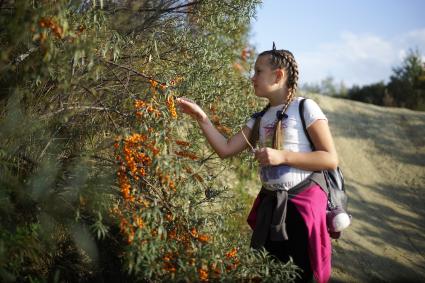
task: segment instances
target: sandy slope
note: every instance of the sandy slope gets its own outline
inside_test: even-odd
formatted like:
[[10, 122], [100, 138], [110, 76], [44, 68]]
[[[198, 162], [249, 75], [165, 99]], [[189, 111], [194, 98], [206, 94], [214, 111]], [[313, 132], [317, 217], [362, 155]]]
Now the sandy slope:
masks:
[[353, 224], [344, 234], [342, 239], [333, 243], [333, 267], [332, 282], [425, 282], [425, 113], [393, 108], [386, 108], [352, 101], [321, 96], [309, 96], [317, 101], [328, 116], [343, 170], [350, 199], [349, 208], [353, 218]]

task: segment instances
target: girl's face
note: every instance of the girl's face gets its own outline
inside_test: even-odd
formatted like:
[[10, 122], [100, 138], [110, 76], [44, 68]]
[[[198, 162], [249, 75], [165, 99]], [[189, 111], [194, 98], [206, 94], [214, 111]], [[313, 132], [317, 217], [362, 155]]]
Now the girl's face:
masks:
[[254, 68], [255, 72], [252, 78], [251, 78], [256, 96], [261, 97], [269, 98], [272, 93], [276, 90], [276, 73], [277, 69], [273, 70], [270, 65], [269, 60], [270, 60], [269, 55], [264, 55], [257, 58]]

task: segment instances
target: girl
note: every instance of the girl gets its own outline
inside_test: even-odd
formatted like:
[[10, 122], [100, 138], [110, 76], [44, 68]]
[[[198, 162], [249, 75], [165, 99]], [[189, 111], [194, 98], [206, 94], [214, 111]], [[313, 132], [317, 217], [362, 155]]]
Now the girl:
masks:
[[326, 225], [326, 214], [327, 196], [320, 186], [324, 183], [319, 174], [313, 172], [328, 169], [335, 169], [338, 164], [338, 158], [325, 115], [314, 101], [306, 100], [304, 110], [307, 129], [316, 150], [312, 151], [309, 142], [305, 136], [298, 109], [301, 98], [296, 97], [298, 74], [297, 64], [291, 52], [284, 50], [276, 50], [274, 43], [273, 49], [259, 54], [255, 64], [255, 71], [252, 81], [256, 96], [267, 98], [270, 104], [261, 112], [255, 114], [241, 131], [229, 139], [221, 135], [208, 118], [205, 112], [194, 102], [185, 98], [176, 99], [181, 111], [196, 119], [210, 145], [221, 158], [229, 157], [237, 154], [248, 147], [248, 143], [244, 136], [254, 138], [259, 124], [259, 142], [263, 147], [254, 150], [255, 158], [259, 163], [262, 188], [254, 206], [256, 217], [252, 226], [254, 230], [251, 241], [251, 246], [258, 249], [264, 247], [268, 252], [284, 262], [291, 258], [301, 269], [302, 282], [312, 281], [313, 275], [318, 282], [327, 282], [330, 276], [331, 245]]

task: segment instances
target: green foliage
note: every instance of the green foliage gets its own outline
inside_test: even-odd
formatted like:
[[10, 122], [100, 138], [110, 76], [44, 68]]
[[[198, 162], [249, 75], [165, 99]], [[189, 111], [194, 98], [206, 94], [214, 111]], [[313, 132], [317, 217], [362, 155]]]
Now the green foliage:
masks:
[[292, 264], [283, 266], [264, 255], [249, 251], [247, 236], [235, 237], [228, 216], [234, 213], [234, 199], [239, 197], [229, 192], [226, 178], [222, 175], [231, 163], [220, 161], [205, 145], [200, 132], [191, 121], [175, 112], [174, 97], [189, 96], [210, 112], [213, 121], [219, 129], [228, 134], [235, 131], [258, 105], [248, 91], [248, 73], [254, 54], [247, 49], [247, 30], [257, 2], [241, 0], [197, 1], [34, 1], [0, 1], [0, 155], [0, 277], [3, 282], [118, 281], [195, 281], [209, 279], [229, 281], [235, 278], [248, 281], [263, 277], [291, 279], [294, 273]]
[[382, 82], [364, 86], [363, 87], [355, 86], [349, 89], [348, 98], [378, 105], [398, 107], [405, 107], [410, 109], [425, 111], [425, 64], [419, 51], [412, 51], [412, 49], [404, 59], [401, 65], [393, 69], [393, 74], [390, 78], [390, 82], [386, 84]]
[[393, 98], [396, 105], [400, 107], [406, 107], [412, 109], [425, 111], [425, 63], [423, 60], [421, 55], [418, 50], [414, 51], [410, 50], [400, 66], [393, 69], [393, 74], [390, 79], [388, 86], [389, 95]]
[[385, 84], [382, 82], [378, 83], [364, 86], [363, 87], [355, 86], [349, 89], [348, 95], [351, 99], [368, 103], [370, 103], [378, 105], [385, 105], [389, 106], [388, 104], [384, 104], [384, 99], [387, 92], [387, 88]]
[[[292, 260], [288, 262], [284, 265], [275, 258], [269, 256], [265, 250], [261, 250], [256, 252], [248, 251], [247, 256], [246, 263], [241, 269], [240, 274], [240, 278], [253, 278], [253, 282], [254, 281], [261, 279], [261, 282], [292, 282], [299, 278], [297, 274], [299, 270], [292, 262]], [[251, 268], [256, 266], [260, 268]]]

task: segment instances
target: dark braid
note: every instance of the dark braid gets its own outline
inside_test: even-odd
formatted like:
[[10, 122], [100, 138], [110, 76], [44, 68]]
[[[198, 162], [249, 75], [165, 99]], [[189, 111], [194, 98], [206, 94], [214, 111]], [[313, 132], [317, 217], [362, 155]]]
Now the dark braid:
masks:
[[[270, 64], [273, 70], [280, 68], [284, 69], [287, 75], [286, 85], [288, 89], [288, 94], [284, 105], [282, 109], [282, 113], [285, 113], [290, 104], [295, 98], [298, 85], [298, 79], [299, 75], [298, 66], [293, 55], [290, 51], [286, 50], [276, 50], [274, 42], [273, 45], [273, 49], [260, 53], [258, 57], [266, 55], [270, 55]], [[278, 119], [275, 129], [275, 133], [273, 141], [273, 147], [276, 149], [281, 149], [283, 140], [283, 132], [281, 128], [282, 120]]]

